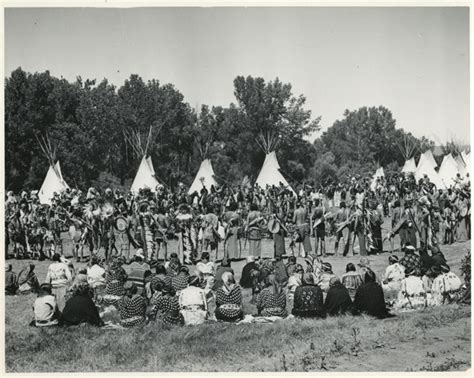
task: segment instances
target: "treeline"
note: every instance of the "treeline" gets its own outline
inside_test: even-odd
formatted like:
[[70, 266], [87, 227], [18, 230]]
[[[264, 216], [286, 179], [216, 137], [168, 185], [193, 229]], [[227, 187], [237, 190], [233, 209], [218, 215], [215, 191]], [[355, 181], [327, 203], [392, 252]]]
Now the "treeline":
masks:
[[[146, 150], [153, 161], [158, 179], [167, 186], [174, 187], [181, 182], [187, 186], [191, 183], [203, 158], [209, 157], [212, 161], [218, 180], [228, 183], [239, 183], [246, 175], [252, 180], [256, 178], [265, 157], [260, 137], [278, 142], [277, 154], [283, 173], [293, 185], [309, 181], [322, 184], [358, 173], [372, 172], [377, 162], [395, 171], [405, 162], [399, 146], [406, 134], [402, 129], [396, 129], [392, 114], [385, 108], [362, 108], [353, 112], [346, 111], [343, 120], [337, 121], [313, 143], [307, 141], [308, 137], [320, 129], [320, 117], [313, 117], [310, 111], [305, 109], [305, 96], [294, 96], [290, 84], [282, 83], [278, 78], [268, 83], [260, 78], [238, 76], [234, 81], [235, 102], [227, 106], [210, 107], [205, 105], [196, 110], [186, 103], [182, 94], [172, 84], [163, 84], [156, 80], [145, 82], [137, 75], [131, 75], [119, 89], [105, 80], [98, 82], [78, 77], [74, 83], [51, 76], [49, 72], [30, 74], [18, 68], [5, 81], [5, 177], [7, 190], [39, 189], [48, 169], [48, 162], [36, 138], [48, 136], [55, 150], [55, 157], [61, 161], [62, 174], [70, 186], [85, 188], [92, 185], [102, 189], [108, 186], [128, 188], [137, 170], [141, 157], [136, 145]], [[417, 142], [419, 146], [432, 145], [430, 141], [424, 139]]]

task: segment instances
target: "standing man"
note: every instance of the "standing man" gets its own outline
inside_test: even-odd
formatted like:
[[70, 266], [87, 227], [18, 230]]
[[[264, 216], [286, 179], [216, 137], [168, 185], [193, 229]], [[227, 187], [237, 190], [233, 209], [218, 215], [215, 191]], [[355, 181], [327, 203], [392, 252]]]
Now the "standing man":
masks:
[[303, 206], [301, 201], [297, 201], [297, 208], [294, 213], [293, 219], [293, 223], [294, 223], [303, 243], [304, 251], [304, 258], [313, 251], [312, 250], [310, 239], [310, 227], [308, 221], [308, 214], [307, 209]]

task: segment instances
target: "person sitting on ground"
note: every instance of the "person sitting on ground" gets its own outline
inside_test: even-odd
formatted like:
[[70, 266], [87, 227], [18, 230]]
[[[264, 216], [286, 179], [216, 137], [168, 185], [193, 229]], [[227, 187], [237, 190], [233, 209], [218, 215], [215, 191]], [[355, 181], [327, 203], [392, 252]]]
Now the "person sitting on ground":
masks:
[[167, 272], [167, 275], [172, 277], [177, 275], [179, 272], [181, 265], [181, 263], [177, 254], [178, 253], [171, 253], [170, 256], [170, 260], [164, 264]]
[[310, 318], [324, 318], [326, 315], [323, 300], [323, 293], [320, 287], [314, 284], [314, 275], [310, 273], [305, 273], [303, 276], [303, 280], [302, 285], [296, 288], [294, 296], [294, 303], [292, 313], [295, 317]]
[[214, 285], [215, 277], [215, 270], [214, 263], [208, 260], [210, 257], [208, 252], [203, 252], [201, 256], [201, 261], [196, 264], [196, 271], [199, 271], [202, 275], [203, 279], [203, 283], [206, 294], [209, 294], [212, 289]]
[[386, 269], [383, 278], [382, 288], [384, 292], [384, 296], [387, 303], [392, 304], [397, 300], [400, 290], [402, 281], [405, 277], [405, 267], [399, 263], [399, 258], [395, 255], [390, 255], [389, 258], [389, 264]]
[[118, 303], [122, 298], [125, 293], [124, 286], [125, 282], [127, 282], [128, 275], [123, 268], [123, 259], [117, 258], [113, 259], [111, 264], [106, 272], [106, 284], [104, 292], [102, 296], [102, 303], [106, 306], [113, 306], [118, 307]]
[[196, 325], [204, 323], [207, 318], [208, 312], [206, 293], [205, 290], [200, 287], [200, 280], [199, 276], [189, 276], [189, 286], [181, 291], [179, 294], [179, 302], [181, 313], [183, 316], [185, 325]]
[[329, 290], [329, 284], [331, 279], [335, 277], [337, 277], [332, 271], [332, 266], [331, 264], [327, 262], [323, 262], [321, 265], [321, 269], [322, 271], [320, 275], [319, 274], [318, 286], [322, 289], [323, 293], [327, 293]]
[[218, 267], [216, 271], [215, 278], [215, 282], [213, 288], [214, 292], [215, 291], [220, 287], [223, 285], [223, 281], [222, 276], [225, 272], [233, 273], [231, 274], [234, 275], [234, 271], [231, 267], [231, 262], [226, 258], [224, 258], [221, 263]]
[[176, 276], [172, 277], [172, 286], [177, 294], [178, 296], [180, 292], [180, 291], [186, 288], [187, 288], [190, 274], [189, 273], [189, 269], [187, 266], [183, 265], [184, 266], [181, 266], [179, 274]]
[[105, 269], [99, 265], [99, 260], [97, 256], [93, 256], [91, 259], [90, 266], [87, 270], [87, 280], [89, 284], [94, 290], [100, 288], [104, 287], [106, 283], [105, 278]]
[[255, 261], [255, 256], [249, 255], [246, 260], [248, 262], [243, 266], [240, 281], [239, 283], [241, 287], [245, 289], [249, 289], [253, 288], [254, 284], [254, 279], [252, 276], [252, 271], [258, 270], [258, 267]]
[[67, 301], [64, 309], [59, 320], [60, 325], [71, 326], [86, 323], [97, 326], [101, 326], [104, 324], [100, 317], [99, 313], [92, 299], [93, 297], [93, 290], [88, 283], [88, 276], [85, 274], [78, 274], [72, 287], [72, 296]]
[[144, 290], [145, 292], [145, 275], [147, 271], [150, 271], [149, 265], [144, 262], [144, 257], [140, 249], [136, 253], [134, 258], [135, 260], [130, 266], [130, 272], [127, 278], [127, 282], [133, 282], [136, 286], [138, 295], [145, 295]]
[[394, 309], [400, 311], [407, 311], [423, 309], [427, 306], [427, 294], [422, 281], [421, 277], [416, 276], [413, 266], [405, 269], [405, 278], [401, 282], [400, 291], [399, 291], [397, 300], [394, 305]]
[[47, 283], [42, 283], [44, 284], [40, 285], [38, 296], [34, 303], [33, 307], [34, 313], [34, 321], [30, 325], [38, 327], [45, 327], [58, 325], [60, 316], [61, 315], [56, 302], [56, 298], [52, 294], [52, 289], [51, 285]]
[[233, 273], [227, 271], [222, 274], [222, 284], [216, 291], [216, 306], [215, 315], [218, 320], [229, 322], [234, 322], [243, 319], [242, 302], [242, 295], [240, 286], [236, 285]]
[[276, 276], [272, 274], [266, 277], [265, 284], [265, 288], [258, 294], [257, 303], [258, 316], [272, 317], [274, 316], [277, 317], [284, 318], [288, 315], [286, 309], [286, 296], [282, 288], [281, 284], [277, 281]]
[[422, 266], [421, 259], [415, 252], [415, 247], [409, 244], [407, 244], [404, 249], [405, 254], [399, 262], [405, 268], [405, 272], [409, 267], [413, 274], [413, 275], [421, 277], [422, 275]]
[[16, 275], [12, 270], [12, 266], [11, 264], [7, 264], [5, 268], [5, 295], [15, 295], [18, 289], [18, 279]]
[[60, 312], [64, 309], [65, 303], [65, 298], [66, 292], [68, 287], [72, 281], [72, 276], [71, 272], [66, 263], [60, 261], [62, 257], [58, 254], [53, 254], [53, 263], [49, 266], [45, 282], [51, 284], [52, 288], [52, 292], [56, 299], [57, 304]]
[[172, 277], [167, 275], [166, 269], [164, 265], [162, 264], [158, 264], [155, 268], [155, 275], [152, 277], [150, 286], [152, 290], [152, 296], [154, 292], [154, 288], [157, 282], [160, 281], [165, 285], [171, 285], [172, 283]]
[[347, 288], [350, 296], [353, 301], [357, 289], [363, 284], [363, 280], [361, 275], [356, 271], [356, 266], [352, 263], [348, 263], [346, 266], [346, 273], [342, 276], [341, 281], [343, 285]]
[[[152, 300], [154, 304], [151, 310], [151, 314], [150, 318], [153, 320], [159, 320], [164, 324], [168, 326], [179, 326], [184, 324], [184, 320], [183, 316], [180, 311], [180, 307], [178, 298], [175, 291], [171, 285], [163, 285], [161, 288], [161, 295], [158, 295], [156, 300]], [[158, 285], [162, 285], [161, 283]]]
[[296, 268], [297, 262], [296, 256], [289, 256], [288, 259], [288, 261], [286, 265], [286, 268], [288, 276], [291, 277], [294, 272]]
[[32, 293], [38, 293], [40, 284], [37, 277], [34, 271], [35, 269], [35, 265], [31, 263], [28, 266], [21, 270], [18, 276], [19, 292], [24, 295]]
[[382, 287], [376, 282], [376, 274], [371, 270], [367, 270], [364, 276], [364, 283], [357, 289], [353, 304], [353, 314], [367, 314], [375, 317], [381, 319], [393, 316], [389, 312], [386, 307], [385, 300]]
[[120, 325], [124, 327], [131, 327], [143, 325], [146, 323], [146, 319], [145, 315], [147, 306], [145, 300], [142, 296], [138, 294], [138, 290], [137, 285], [133, 282], [127, 281], [124, 286], [125, 293], [121, 300], [119, 301], [118, 306], [119, 311], [121, 320], [120, 321]]
[[341, 282], [338, 277], [332, 277], [329, 284], [329, 289], [324, 304], [326, 311], [327, 315], [333, 316], [350, 313], [352, 309], [352, 301], [350, 297], [349, 293], [347, 289]]
[[288, 282], [287, 305], [288, 311], [292, 312], [291, 311], [293, 307], [294, 298], [294, 294], [296, 290], [296, 288], [302, 285], [302, 281], [304, 272], [304, 270], [301, 264], [296, 264], [292, 274], [289, 278]]
[[288, 286], [287, 285], [289, 277], [287, 270], [287, 268], [283, 261], [281, 256], [276, 256], [273, 265], [275, 278], [282, 287]]
[[441, 274], [433, 280], [432, 290], [433, 304], [437, 306], [445, 304], [452, 303], [458, 300], [461, 292], [462, 286], [462, 282], [460, 278], [453, 272], [452, 272], [447, 264], [440, 265]]

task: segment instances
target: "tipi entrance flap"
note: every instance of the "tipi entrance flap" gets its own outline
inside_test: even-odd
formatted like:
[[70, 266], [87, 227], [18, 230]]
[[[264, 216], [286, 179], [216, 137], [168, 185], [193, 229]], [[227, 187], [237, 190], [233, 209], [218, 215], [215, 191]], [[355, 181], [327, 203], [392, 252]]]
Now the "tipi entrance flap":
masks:
[[204, 187], [208, 190], [210, 190], [211, 186], [217, 187], [218, 185], [214, 177], [214, 172], [211, 161], [208, 159], [204, 159], [201, 164], [193, 182], [188, 191], [188, 194], [191, 194], [195, 192], [200, 192]]
[[138, 193], [140, 189], [149, 189], [153, 192], [157, 191], [156, 190], [157, 186], [162, 186], [154, 176], [154, 169], [150, 158], [146, 159], [145, 155], [142, 159], [136, 175], [130, 190], [134, 193]]

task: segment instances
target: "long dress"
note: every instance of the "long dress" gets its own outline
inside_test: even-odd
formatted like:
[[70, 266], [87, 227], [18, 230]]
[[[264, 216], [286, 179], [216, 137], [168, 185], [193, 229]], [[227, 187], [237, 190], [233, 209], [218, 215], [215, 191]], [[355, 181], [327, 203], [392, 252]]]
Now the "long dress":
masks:
[[141, 296], [136, 294], [131, 297], [124, 296], [119, 303], [119, 310], [121, 319], [120, 324], [124, 327], [132, 327], [141, 325], [145, 324], [146, 320], [145, 316], [146, 310], [146, 300]]
[[400, 291], [401, 287], [401, 282], [405, 277], [405, 267], [399, 263], [395, 263], [387, 266], [383, 279], [382, 290], [383, 288], [385, 298], [387, 302], [391, 302], [396, 300]]
[[257, 300], [257, 308], [259, 311], [259, 315], [268, 317], [273, 316], [279, 317], [283, 318], [287, 316], [286, 305], [286, 294], [282, 291], [278, 294], [274, 293], [272, 288], [264, 288], [259, 294]]
[[422, 309], [427, 306], [427, 294], [423, 282], [421, 278], [416, 276], [409, 276], [404, 279], [401, 282], [400, 290], [398, 294], [398, 299], [394, 305], [394, 309], [401, 311], [408, 311]]
[[228, 223], [227, 230], [227, 237], [225, 243], [226, 257], [231, 260], [236, 260], [241, 258], [241, 252], [239, 246], [239, 242], [238, 235], [240, 219], [238, 213], [231, 211], [227, 211], [224, 216], [225, 221]]
[[179, 301], [177, 296], [168, 294], [162, 295], [157, 294], [155, 300], [153, 300], [154, 305], [152, 309], [152, 313], [156, 315], [157, 319], [161, 320], [164, 324], [173, 326], [174, 325], [184, 325], [184, 319], [180, 311]]
[[[262, 237], [261, 235], [261, 231], [259, 227], [258, 222], [256, 222], [248, 228], [249, 251], [249, 255], [257, 257], [261, 257], [261, 241]], [[249, 224], [256, 219], [262, 216], [261, 211], [251, 211], [248, 215], [248, 222]]]
[[343, 284], [339, 282], [330, 287], [327, 294], [325, 301], [325, 305], [326, 311], [328, 315], [336, 315], [348, 313], [352, 310], [352, 302], [351, 298], [347, 289]]

